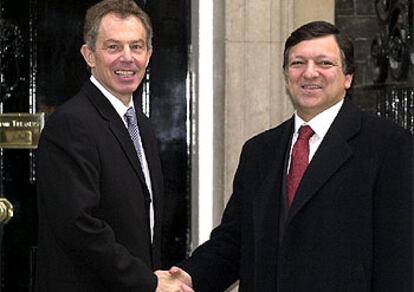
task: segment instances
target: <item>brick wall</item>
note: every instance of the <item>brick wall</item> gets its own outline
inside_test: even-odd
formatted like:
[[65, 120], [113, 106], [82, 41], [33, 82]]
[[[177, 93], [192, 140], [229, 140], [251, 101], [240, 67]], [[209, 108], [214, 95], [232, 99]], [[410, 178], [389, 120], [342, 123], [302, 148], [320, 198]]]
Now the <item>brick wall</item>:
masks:
[[[414, 117], [414, 72], [413, 10], [413, 0], [399, 0], [389, 1], [392, 13], [388, 13], [384, 15], [399, 15], [392, 20], [381, 21], [377, 14], [375, 0], [335, 0], [335, 22], [341, 31], [346, 32], [353, 41], [355, 48], [355, 61], [357, 68], [354, 80], [353, 99], [361, 108], [395, 120], [399, 124], [413, 131]], [[384, 70], [379, 70], [380, 64], [379, 59], [373, 56], [371, 50], [375, 38], [382, 44], [380, 52], [386, 56]], [[391, 35], [395, 36], [400, 32], [401, 37], [407, 44], [405, 53], [401, 54], [399, 50], [392, 50], [392, 45], [398, 42], [389, 40]], [[389, 29], [395, 27], [396, 22], [402, 30]], [[389, 39], [381, 41], [379, 38], [381, 34]], [[402, 13], [396, 14], [396, 7]], [[390, 58], [399, 62], [389, 62]], [[382, 4], [388, 1], [377, 1]], [[409, 72], [401, 75], [400, 72]], [[380, 75], [384, 76], [381, 81]]]

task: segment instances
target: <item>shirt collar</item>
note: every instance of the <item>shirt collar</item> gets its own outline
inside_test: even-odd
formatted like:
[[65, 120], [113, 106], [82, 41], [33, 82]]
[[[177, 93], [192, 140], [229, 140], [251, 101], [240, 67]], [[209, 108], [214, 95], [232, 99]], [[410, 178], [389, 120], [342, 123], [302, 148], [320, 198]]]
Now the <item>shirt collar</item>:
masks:
[[323, 138], [329, 129], [336, 117], [343, 104], [344, 99], [342, 99], [334, 105], [324, 111], [320, 113], [310, 120], [311, 121], [306, 122], [298, 116], [296, 111], [294, 115], [295, 127], [295, 133], [297, 133], [300, 127], [304, 125], [309, 125], [313, 130], [318, 137]]
[[133, 98], [131, 96], [130, 102], [128, 106], [126, 106], [117, 98], [106, 89], [93, 75], [91, 75], [90, 80], [101, 92], [109, 101], [115, 109], [123, 121], [123, 117], [129, 107], [133, 107], [134, 108]]

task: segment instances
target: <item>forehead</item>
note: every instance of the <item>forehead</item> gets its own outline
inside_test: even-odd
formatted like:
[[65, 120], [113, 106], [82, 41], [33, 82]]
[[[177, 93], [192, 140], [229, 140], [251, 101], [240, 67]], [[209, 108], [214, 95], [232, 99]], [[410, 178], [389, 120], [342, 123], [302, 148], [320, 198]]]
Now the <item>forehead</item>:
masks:
[[146, 35], [146, 31], [143, 25], [141, 20], [136, 16], [132, 15], [126, 17], [122, 17], [113, 13], [103, 16], [98, 29], [98, 38], [109, 39], [121, 40], [125, 38], [133, 38], [134, 40], [141, 39], [145, 39]]
[[340, 50], [335, 38], [333, 35], [332, 35], [306, 40], [300, 42], [291, 48], [289, 52], [289, 58], [312, 58], [323, 57], [340, 58]]

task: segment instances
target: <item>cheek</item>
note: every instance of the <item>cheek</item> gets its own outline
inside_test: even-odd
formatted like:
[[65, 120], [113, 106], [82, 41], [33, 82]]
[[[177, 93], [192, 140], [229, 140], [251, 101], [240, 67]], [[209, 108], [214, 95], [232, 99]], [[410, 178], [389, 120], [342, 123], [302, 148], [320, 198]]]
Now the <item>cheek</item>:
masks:
[[287, 76], [286, 78], [291, 84], [298, 83], [298, 81], [301, 75], [301, 72], [299, 72], [295, 70], [291, 70], [290, 72], [289, 70], [286, 76]]
[[299, 94], [299, 90], [297, 82], [291, 79], [287, 79], [285, 85], [286, 92], [293, 98]]
[[146, 51], [147, 52], [143, 52], [135, 57], [136, 62], [141, 66], [147, 67], [145, 66], [147, 66], [151, 55], [150, 52]]
[[291, 91], [295, 91], [299, 86], [298, 79], [293, 76], [290, 76], [287, 80], [286, 85], [287, 89]]
[[119, 57], [115, 56], [107, 55], [102, 55], [98, 60], [98, 57], [96, 61], [99, 62], [101, 67], [105, 67], [108, 69], [110, 69], [115, 66], [119, 63]]
[[136, 62], [135, 62], [137, 66], [141, 68], [145, 68], [147, 65], [147, 58], [143, 56], [141, 57], [136, 58]]

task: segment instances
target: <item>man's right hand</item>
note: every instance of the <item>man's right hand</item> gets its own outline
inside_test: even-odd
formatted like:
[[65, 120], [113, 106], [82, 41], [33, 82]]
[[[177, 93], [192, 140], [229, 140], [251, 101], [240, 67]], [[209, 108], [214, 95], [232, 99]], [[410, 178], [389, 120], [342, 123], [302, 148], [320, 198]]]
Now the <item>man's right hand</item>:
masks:
[[182, 269], [178, 267], [174, 266], [170, 268], [169, 273], [175, 278], [179, 280], [185, 284], [189, 287], [192, 287], [192, 279], [190, 275]]
[[159, 270], [154, 273], [158, 277], [158, 282], [156, 292], [195, 292], [191, 287], [191, 277], [183, 270], [176, 267], [172, 267], [169, 271], [163, 271]]

